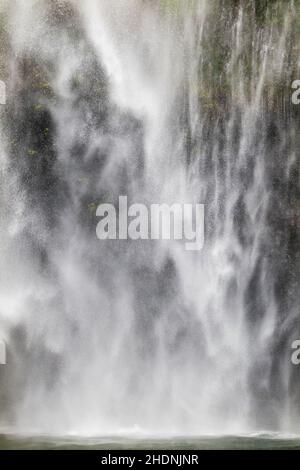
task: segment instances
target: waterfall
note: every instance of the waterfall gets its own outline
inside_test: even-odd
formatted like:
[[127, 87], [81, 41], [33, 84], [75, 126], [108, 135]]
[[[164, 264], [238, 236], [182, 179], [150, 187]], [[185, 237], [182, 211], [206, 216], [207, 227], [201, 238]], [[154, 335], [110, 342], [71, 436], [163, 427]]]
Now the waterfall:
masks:
[[[91, 435], [126, 434], [130, 432], [157, 434], [235, 434], [258, 431], [299, 432], [300, 420], [299, 370], [291, 362], [291, 343], [300, 337], [299, 320], [299, 110], [291, 101], [293, 79], [300, 79], [299, 28], [299, 1], [151, 0], [1, 0], [0, 70], [7, 89], [7, 103], [0, 107], [1, 126], [0, 257], [0, 335], [7, 344], [7, 364], [0, 369], [0, 428], [14, 432]], [[102, 203], [116, 204], [120, 195], [126, 195], [131, 203], [199, 203], [205, 205], [205, 246], [200, 252], [189, 252], [177, 241], [151, 240], [97, 240], [97, 206]]]

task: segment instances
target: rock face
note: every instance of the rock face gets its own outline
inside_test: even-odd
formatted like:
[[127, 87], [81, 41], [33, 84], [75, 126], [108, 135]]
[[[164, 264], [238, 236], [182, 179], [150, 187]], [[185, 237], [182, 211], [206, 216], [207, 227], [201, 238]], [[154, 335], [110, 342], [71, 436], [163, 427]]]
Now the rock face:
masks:
[[[298, 0], [253, 2], [200, 0], [196, 2], [175, 1], [117, 0], [109, 6], [104, 0], [35, 2], [22, 0], [3, 5], [0, 26], [0, 78], [6, 83], [7, 103], [1, 108], [0, 273], [0, 324], [8, 341], [7, 365], [0, 368], [0, 420], [15, 431], [108, 433], [137, 426], [155, 432], [243, 432], [251, 429], [296, 431], [299, 427], [299, 370], [291, 364], [292, 342], [299, 337], [299, 158], [299, 107], [291, 102], [293, 80], [300, 78]], [[129, 203], [182, 203], [192, 200], [205, 204], [205, 247], [201, 254], [187, 254], [180, 245], [156, 242], [96, 240], [96, 208], [101, 202], [117, 205], [120, 195], [127, 195]]]

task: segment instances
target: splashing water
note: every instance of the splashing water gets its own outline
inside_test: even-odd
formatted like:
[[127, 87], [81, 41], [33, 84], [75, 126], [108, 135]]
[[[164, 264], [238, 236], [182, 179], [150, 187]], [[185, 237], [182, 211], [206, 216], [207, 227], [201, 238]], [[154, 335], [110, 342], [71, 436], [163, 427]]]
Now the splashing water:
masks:
[[[263, 2], [187, 1], [139, 0], [33, 1], [1, 2], [5, 44], [4, 68], [7, 78], [7, 106], [1, 107], [0, 304], [1, 333], [8, 345], [8, 364], [0, 370], [0, 425], [15, 431], [86, 435], [136, 432], [178, 434], [240, 433], [265, 430], [299, 432], [299, 372], [290, 364], [291, 344], [298, 334], [299, 224], [299, 111], [290, 104], [290, 86], [299, 71], [299, 2]], [[130, 201], [144, 204], [193, 201], [205, 204], [205, 249], [191, 254], [179, 244], [160, 241], [97, 240], [95, 207], [102, 202], [116, 203], [123, 193]]]

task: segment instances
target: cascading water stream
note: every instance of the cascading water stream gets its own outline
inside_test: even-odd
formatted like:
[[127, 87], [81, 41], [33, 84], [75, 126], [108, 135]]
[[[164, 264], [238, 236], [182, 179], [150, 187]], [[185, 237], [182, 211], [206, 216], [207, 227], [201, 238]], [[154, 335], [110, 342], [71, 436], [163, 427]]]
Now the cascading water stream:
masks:
[[[137, 432], [153, 434], [217, 434], [262, 431], [299, 432], [299, 371], [290, 363], [291, 344], [299, 335], [298, 287], [299, 273], [299, 115], [290, 100], [291, 83], [299, 71], [299, 1], [292, 0], [263, 9], [258, 2], [158, 0], [13, 1], [0, 3], [6, 28], [1, 34], [6, 45], [7, 104], [1, 108], [0, 277], [0, 332], [8, 346], [8, 364], [0, 369], [0, 427], [14, 432], [92, 435]], [[130, 202], [148, 204], [197, 202], [205, 204], [205, 246], [201, 252], [187, 252], [182, 243], [153, 240], [97, 240], [96, 235], [96, 207], [103, 202], [116, 204], [120, 195], [127, 195]]]

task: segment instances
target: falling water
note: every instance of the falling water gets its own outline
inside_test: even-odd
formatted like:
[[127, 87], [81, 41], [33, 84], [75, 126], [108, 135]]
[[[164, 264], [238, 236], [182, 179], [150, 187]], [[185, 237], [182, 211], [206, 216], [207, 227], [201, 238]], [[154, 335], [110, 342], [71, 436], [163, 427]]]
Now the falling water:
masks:
[[[0, 428], [15, 432], [96, 435], [136, 432], [155, 434], [215, 434], [260, 431], [299, 432], [300, 422], [299, 370], [291, 364], [291, 343], [299, 337], [299, 131], [299, 110], [291, 104], [291, 82], [299, 77], [299, 0], [276, 2], [205, 0], [77, 0], [1, 1], [1, 72], [7, 84], [7, 104], [1, 107], [0, 335], [7, 343], [7, 365], [0, 368]], [[96, 237], [96, 207], [103, 202], [116, 204], [120, 195], [127, 195], [130, 201], [145, 204], [193, 201], [205, 204], [205, 248], [200, 252], [188, 252], [178, 242], [118, 240], [99, 241]]]

